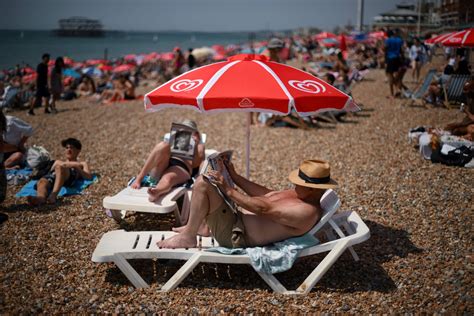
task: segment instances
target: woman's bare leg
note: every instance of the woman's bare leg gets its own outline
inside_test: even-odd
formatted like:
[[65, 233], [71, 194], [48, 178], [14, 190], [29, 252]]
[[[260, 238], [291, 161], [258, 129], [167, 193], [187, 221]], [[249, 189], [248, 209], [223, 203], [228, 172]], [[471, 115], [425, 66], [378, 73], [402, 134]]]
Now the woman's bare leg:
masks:
[[144, 165], [137, 176], [131, 187], [138, 190], [141, 186], [141, 182], [146, 175], [150, 173], [153, 177], [158, 178], [164, 173], [169, 164], [170, 154], [170, 147], [168, 143], [164, 142], [160, 142], [153, 148], [148, 157]]
[[175, 186], [187, 182], [191, 177], [189, 172], [180, 167], [176, 166], [170, 166], [164, 173], [157, 184], [156, 187], [148, 189], [149, 199], [150, 202], [154, 202], [158, 200], [161, 196], [167, 193]]

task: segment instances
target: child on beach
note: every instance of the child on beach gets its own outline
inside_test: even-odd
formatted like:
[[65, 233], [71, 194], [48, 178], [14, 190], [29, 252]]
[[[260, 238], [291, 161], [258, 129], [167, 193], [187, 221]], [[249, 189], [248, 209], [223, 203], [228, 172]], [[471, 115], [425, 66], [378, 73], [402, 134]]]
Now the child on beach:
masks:
[[56, 203], [56, 199], [62, 186], [72, 186], [75, 180], [82, 179], [92, 180], [92, 172], [87, 162], [77, 160], [82, 148], [80, 141], [74, 138], [69, 138], [62, 141], [61, 144], [65, 149], [65, 160], [54, 160], [50, 169], [45, 175], [40, 178], [36, 186], [37, 196], [27, 196], [28, 203], [33, 206], [45, 204], [45, 203], [52, 204]]

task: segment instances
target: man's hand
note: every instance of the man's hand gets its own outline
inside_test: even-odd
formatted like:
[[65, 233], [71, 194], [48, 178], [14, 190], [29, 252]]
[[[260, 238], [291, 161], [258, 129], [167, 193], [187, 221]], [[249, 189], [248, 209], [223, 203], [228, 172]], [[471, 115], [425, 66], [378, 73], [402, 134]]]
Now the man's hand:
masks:
[[216, 184], [221, 190], [223, 192], [227, 194], [228, 190], [231, 189], [231, 188], [225, 180], [223, 176], [220, 171], [214, 170], [209, 170], [207, 175], [212, 184]]

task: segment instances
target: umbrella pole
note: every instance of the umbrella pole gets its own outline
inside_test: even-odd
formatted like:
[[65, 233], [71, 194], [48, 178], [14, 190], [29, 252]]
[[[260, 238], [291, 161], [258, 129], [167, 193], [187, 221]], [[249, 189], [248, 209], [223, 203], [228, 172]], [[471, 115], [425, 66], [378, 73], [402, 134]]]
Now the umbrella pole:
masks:
[[249, 179], [250, 167], [250, 133], [251, 117], [252, 113], [250, 111], [247, 116], [246, 137], [246, 178]]

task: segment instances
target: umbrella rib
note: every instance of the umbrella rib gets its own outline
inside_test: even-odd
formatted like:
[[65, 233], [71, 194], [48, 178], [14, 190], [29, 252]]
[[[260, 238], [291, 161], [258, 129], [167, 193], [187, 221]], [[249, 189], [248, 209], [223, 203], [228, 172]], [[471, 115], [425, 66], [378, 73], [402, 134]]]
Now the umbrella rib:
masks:
[[203, 101], [203, 99], [207, 93], [214, 85], [223, 74], [231, 67], [235, 64], [241, 62], [238, 60], [230, 63], [229, 63], [217, 71], [206, 84], [200, 92], [196, 99], [198, 105], [201, 110], [204, 110]]
[[295, 105], [294, 99], [293, 97], [288, 90], [281, 80], [271, 68], [260, 61], [254, 60], [253, 62], [257, 63], [258, 64], [266, 70], [275, 80], [286, 95], [287, 96], [289, 101], [288, 106], [288, 113], [290, 113], [292, 107], [296, 106]]
[[[150, 98], [148, 96], [157, 90], [163, 87], [168, 85], [172, 82], [174, 82], [178, 80], [180, 78], [191, 73], [203, 68], [213, 66], [218, 63], [213, 63], [215, 64], [211, 64], [200, 67], [194, 69], [184, 73], [166, 82], [149, 92], [145, 94], [144, 99], [144, 104], [146, 109], [147, 104], [147, 100]], [[223, 62], [218, 62], [221, 63], [225, 63]]]
[[463, 38], [462, 43], [461, 41], [461, 45], [464, 45], [465, 42], [471, 31], [472, 30], [468, 30]]

